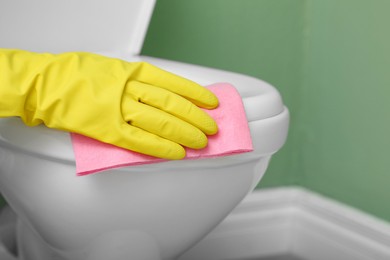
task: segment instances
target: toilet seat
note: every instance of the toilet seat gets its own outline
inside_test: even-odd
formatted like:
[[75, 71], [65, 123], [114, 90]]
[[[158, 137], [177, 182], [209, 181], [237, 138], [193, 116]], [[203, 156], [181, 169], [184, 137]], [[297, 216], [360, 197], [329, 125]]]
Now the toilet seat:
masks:
[[[288, 111], [283, 105], [281, 97], [277, 90], [267, 83], [261, 80], [244, 75], [231, 72], [168, 60], [142, 56], [133, 56], [130, 60], [145, 61], [154, 64], [162, 68], [186, 77], [203, 85], [208, 85], [217, 82], [228, 82], [235, 86], [242, 97], [244, 106], [251, 132], [256, 132], [256, 136], [252, 136], [256, 154], [271, 154], [279, 149], [283, 144], [287, 135]], [[42, 125], [34, 127], [25, 126], [19, 118], [5, 118], [0, 120], [0, 142], [2, 146], [11, 147], [12, 149], [42, 157], [46, 157], [52, 160], [60, 160], [73, 165], [75, 161], [73, 149], [69, 133], [64, 132], [57, 130], [48, 128]], [[276, 135], [282, 138], [274, 138]], [[276, 139], [278, 143], [273, 143]]]
[[145, 56], [140, 56], [139, 59], [153, 64], [157, 66], [192, 80], [204, 86], [210, 85], [219, 82], [226, 82], [235, 86], [243, 100], [244, 105], [248, 122], [264, 119], [275, 116], [283, 112], [285, 108], [283, 104], [282, 99], [278, 91], [272, 86], [266, 82], [256, 78], [241, 74], [212, 68], [185, 63]]

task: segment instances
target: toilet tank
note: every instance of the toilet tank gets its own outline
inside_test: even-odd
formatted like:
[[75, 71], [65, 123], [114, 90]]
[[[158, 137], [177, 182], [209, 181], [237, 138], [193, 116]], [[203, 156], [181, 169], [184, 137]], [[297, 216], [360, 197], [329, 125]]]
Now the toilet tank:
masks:
[[50, 52], [55, 53], [71, 51], [83, 51], [124, 55], [139, 55], [156, 0], [0, 0], [0, 48], [15, 48], [38, 52]]

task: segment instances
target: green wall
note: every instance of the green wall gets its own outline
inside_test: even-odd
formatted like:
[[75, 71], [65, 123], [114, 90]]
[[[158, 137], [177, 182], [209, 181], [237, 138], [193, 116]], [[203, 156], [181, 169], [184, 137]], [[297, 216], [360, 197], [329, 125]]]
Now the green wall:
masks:
[[[276, 86], [282, 93], [286, 104], [293, 112], [299, 109], [299, 89], [302, 84], [303, 43], [302, 32], [304, 25], [304, 1], [290, 0], [243, 0], [159, 0], [157, 4], [144, 45], [143, 54], [158, 57], [182, 61], [234, 71], [257, 77], [265, 80]], [[291, 134], [286, 145], [274, 158], [269, 170], [260, 185], [267, 187], [294, 184], [297, 180], [293, 172], [298, 171], [299, 154], [296, 150], [295, 140]], [[296, 114], [292, 113], [292, 122], [296, 121]], [[292, 124], [290, 134], [296, 126]]]
[[299, 184], [343, 201], [372, 213], [390, 221], [390, 117], [390, 15], [390, 1], [386, 0], [342, 0], [308, 1], [308, 26], [306, 34], [306, 53], [302, 102], [302, 110], [298, 111], [299, 119], [297, 123], [302, 124], [301, 143], [301, 150], [304, 154], [299, 179]]
[[387, 14], [390, 9], [390, 1], [386, 0], [185, 0], [158, 0], [142, 54], [231, 70], [264, 79], [274, 85], [281, 93], [291, 112], [291, 128], [286, 146], [273, 159], [270, 167], [258, 188], [289, 185], [299, 185], [321, 193], [390, 221], [390, 162], [388, 158], [390, 145], [390, 122], [389, 118], [390, 104], [390, 18]]

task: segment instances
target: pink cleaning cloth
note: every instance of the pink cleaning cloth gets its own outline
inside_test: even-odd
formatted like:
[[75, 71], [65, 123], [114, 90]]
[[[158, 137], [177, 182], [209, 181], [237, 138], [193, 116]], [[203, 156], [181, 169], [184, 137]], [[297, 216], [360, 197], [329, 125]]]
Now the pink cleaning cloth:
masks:
[[[237, 91], [232, 85], [225, 83], [219, 83], [207, 87], [219, 98], [219, 104], [218, 108], [211, 110], [203, 109], [217, 122], [219, 130], [217, 134], [208, 137], [208, 146], [203, 149], [197, 150], [186, 148], [186, 155], [185, 159], [211, 158], [253, 151], [252, 141], [241, 97]], [[89, 174], [114, 168], [129, 166], [162, 162], [166, 160], [153, 157], [124, 149], [89, 138], [72, 132], [71, 136], [76, 160], [76, 171], [79, 176]]]

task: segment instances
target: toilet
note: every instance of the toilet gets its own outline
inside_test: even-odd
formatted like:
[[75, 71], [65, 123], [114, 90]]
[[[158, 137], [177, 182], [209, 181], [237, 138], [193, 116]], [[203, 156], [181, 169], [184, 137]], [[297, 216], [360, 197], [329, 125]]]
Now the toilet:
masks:
[[[81, 51], [94, 52], [131, 61], [146, 61], [164, 69], [188, 78], [206, 86], [218, 82], [228, 82], [235, 86], [242, 97], [254, 146], [254, 152], [211, 159], [172, 161], [161, 163], [120, 168], [81, 177], [76, 176], [74, 155], [69, 133], [49, 129], [43, 126], [27, 127], [17, 118], [0, 118], [0, 191], [13, 213], [17, 254], [8, 253], [7, 259], [38, 260], [171, 260], [176, 259], [199, 241], [224, 219], [256, 186], [266, 171], [271, 156], [283, 146], [288, 133], [289, 113], [276, 89], [264, 81], [241, 74], [156, 58], [139, 55], [154, 5], [155, 0], [83, 0], [55, 1], [51, 0], [21, 1], [0, 0], [0, 47], [50, 52]], [[20, 22], [20, 16], [28, 23]]]

